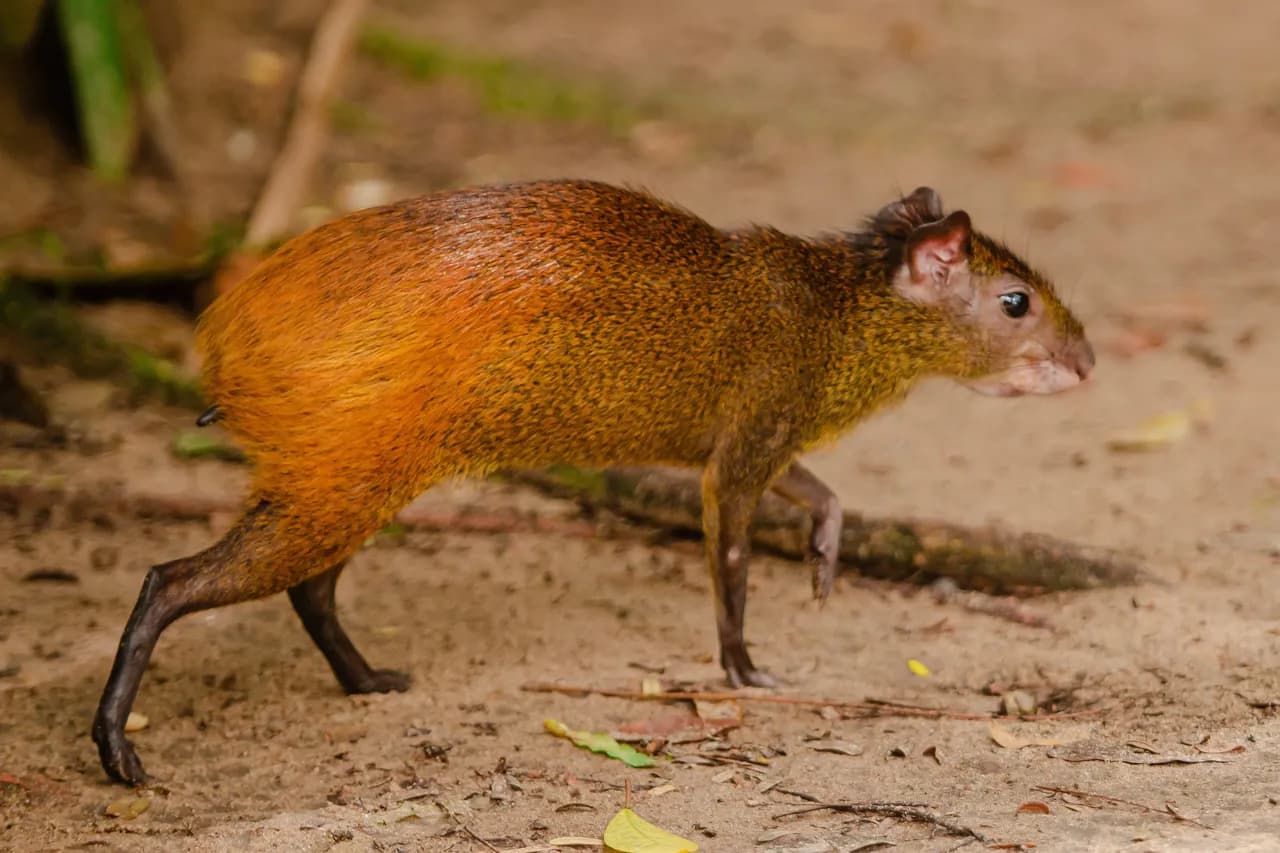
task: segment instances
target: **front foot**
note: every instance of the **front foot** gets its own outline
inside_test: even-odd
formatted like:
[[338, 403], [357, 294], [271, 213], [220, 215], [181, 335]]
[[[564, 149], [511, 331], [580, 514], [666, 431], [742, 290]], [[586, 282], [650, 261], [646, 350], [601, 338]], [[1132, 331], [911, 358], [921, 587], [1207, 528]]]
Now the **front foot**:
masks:
[[821, 553], [810, 556], [809, 563], [812, 576], [813, 595], [820, 605], [824, 605], [832, 591], [838, 568], [838, 563], [834, 556], [829, 557]]
[[758, 668], [753, 663], [744, 648], [731, 651], [727, 650], [722, 651], [722, 663], [728, 683], [735, 689], [747, 686], [753, 687], [772, 688], [778, 686], [778, 680], [766, 671]]
[[404, 692], [409, 689], [411, 679], [408, 673], [391, 669], [370, 670], [351, 682], [343, 685], [345, 690], [348, 694], [356, 694]]
[[824, 605], [832, 590], [839, 568], [838, 561], [842, 518], [837, 507], [835, 512], [815, 521], [809, 544], [808, 562], [811, 568], [813, 593], [815, 599]]
[[102, 767], [109, 777], [117, 782], [135, 786], [144, 785], [153, 780], [145, 771], [132, 745], [124, 736], [122, 727], [111, 727], [95, 722], [93, 733], [94, 740], [98, 747]]

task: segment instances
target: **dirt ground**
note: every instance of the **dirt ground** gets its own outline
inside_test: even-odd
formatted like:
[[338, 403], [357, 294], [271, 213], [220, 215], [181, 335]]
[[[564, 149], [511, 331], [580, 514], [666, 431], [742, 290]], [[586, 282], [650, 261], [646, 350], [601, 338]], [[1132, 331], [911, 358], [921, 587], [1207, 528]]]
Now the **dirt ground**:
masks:
[[[380, 538], [356, 557], [337, 595], [346, 626], [374, 664], [409, 669], [415, 685], [404, 695], [344, 697], [282, 597], [189, 617], [165, 632], [135, 706], [151, 723], [132, 737], [158, 785], [136, 794], [106, 782], [87, 731], [120, 632], [148, 566], [205, 547], [229, 520], [185, 523], [22, 506], [0, 515], [0, 850], [479, 850], [517, 848], [564, 836], [599, 837], [630, 780], [638, 813], [710, 851], [951, 850], [966, 841], [922, 824], [821, 811], [778, 819], [805, 804], [786, 789], [831, 802], [914, 801], [1000, 842], [1049, 850], [1280, 850], [1280, 407], [1274, 370], [1280, 363], [1280, 285], [1273, 257], [1280, 218], [1280, 76], [1273, 52], [1280, 5], [1253, 1], [1225, 13], [1190, 0], [1049, 5], [972, 0], [855, 3], [652, 0], [646, 3], [377, 2], [372, 18], [466, 51], [512, 57], [575, 79], [598, 79], [661, 107], [626, 133], [489, 113], [463, 84], [416, 84], [362, 56], [350, 69], [343, 96], [367, 117], [337, 132], [316, 200], [327, 201], [346, 175], [374, 169], [404, 194], [477, 181], [571, 175], [641, 183], [724, 226], [759, 220], [802, 233], [848, 226], [901, 190], [928, 183], [1053, 275], [1087, 325], [1101, 356], [1095, 383], [1059, 398], [994, 401], [937, 381], [809, 461], [852, 508], [1038, 531], [1136, 554], [1152, 577], [1137, 587], [1029, 598], [1051, 629], [1022, 625], [937, 601], [923, 590], [844, 577], [820, 610], [799, 566], [762, 557], [754, 564], [747, 630], [756, 660], [786, 681], [778, 695], [901, 702], [962, 712], [994, 711], [1000, 689], [1026, 689], [1050, 710], [1092, 714], [1004, 727], [1025, 738], [1083, 742], [1126, 761], [1070, 761], [1048, 746], [1000, 747], [981, 720], [825, 716], [808, 707], [749, 703], [721, 753], [702, 743], [676, 744], [654, 770], [634, 770], [544, 733], [546, 717], [595, 732], [682, 712], [680, 706], [524, 692], [531, 681], [638, 690], [643, 677], [721, 690], [707, 580], [697, 547], [602, 535], [418, 533]], [[0, 423], [0, 477], [56, 481], [101, 494], [237, 499], [247, 474], [228, 463], [176, 461], [168, 449], [190, 412], [121, 406], [111, 387], [27, 365], [72, 440], [58, 448], [23, 426]], [[264, 46], [296, 60], [318, 4], [295, 1], [274, 17], [234, 1], [199, 13], [174, 64], [177, 92], [217, 91], [186, 124], [201, 139], [195, 169], [226, 210], [243, 212], [270, 161], [270, 147], [235, 169], [224, 158], [233, 128], [256, 127], [265, 143], [279, 135], [279, 113], [236, 90], [245, 50]], [[1197, 426], [1185, 440], [1145, 454], [1114, 453], [1107, 439], [1160, 413], [1195, 411]], [[427, 505], [517, 506], [559, 519], [573, 509], [496, 485], [457, 484], [426, 496]], [[189, 344], [190, 318], [126, 304], [95, 307], [92, 319]], [[104, 815], [107, 804], [140, 797], [150, 808], [131, 820]], [[818, 751], [815, 737], [856, 744], [860, 755]], [[1036, 785], [1091, 792], [1114, 800], [1050, 794]], [[27, 578], [50, 568], [71, 575], [62, 582]], [[1163, 344], [1134, 355], [1158, 331]]]

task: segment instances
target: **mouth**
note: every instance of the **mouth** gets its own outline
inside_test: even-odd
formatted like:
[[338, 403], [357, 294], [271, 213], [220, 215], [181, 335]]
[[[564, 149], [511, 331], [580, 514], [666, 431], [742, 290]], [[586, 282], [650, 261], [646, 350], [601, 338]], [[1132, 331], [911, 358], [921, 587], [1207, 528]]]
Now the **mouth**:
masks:
[[1050, 359], [1037, 359], [1016, 364], [1002, 371], [963, 383], [971, 389], [986, 396], [1005, 397], [1018, 397], [1026, 395], [1048, 395], [1061, 393], [1077, 387], [1088, 381], [1068, 366]]

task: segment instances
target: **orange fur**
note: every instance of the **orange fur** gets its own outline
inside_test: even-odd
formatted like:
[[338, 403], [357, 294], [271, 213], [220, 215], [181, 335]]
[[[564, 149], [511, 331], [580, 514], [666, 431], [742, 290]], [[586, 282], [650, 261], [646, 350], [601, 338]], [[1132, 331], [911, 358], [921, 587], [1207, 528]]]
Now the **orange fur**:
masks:
[[356, 543], [422, 490], [443, 477], [558, 462], [704, 464], [719, 436], [748, 428], [758, 412], [772, 408], [805, 425], [799, 434], [758, 439], [796, 449], [829, 438], [878, 406], [902, 396], [917, 377], [930, 373], [979, 374], [985, 368], [983, 342], [929, 309], [896, 298], [886, 286], [890, 270], [876, 252], [842, 237], [807, 242], [766, 228], [722, 232], [683, 210], [647, 195], [596, 183], [564, 181], [493, 187], [436, 195], [351, 214], [292, 240], [208, 309], [198, 326], [207, 393], [256, 464], [255, 491], [312, 534]]

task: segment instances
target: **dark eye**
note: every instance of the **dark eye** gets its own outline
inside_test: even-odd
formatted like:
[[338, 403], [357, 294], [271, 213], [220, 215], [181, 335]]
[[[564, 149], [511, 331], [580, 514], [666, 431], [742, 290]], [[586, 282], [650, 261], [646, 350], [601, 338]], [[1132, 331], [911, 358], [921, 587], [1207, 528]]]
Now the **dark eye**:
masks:
[[1012, 318], [1019, 318], [1023, 316], [1028, 312], [1030, 305], [1030, 301], [1029, 297], [1025, 292], [1015, 291], [1003, 294], [999, 297], [1003, 311], [1008, 316]]

